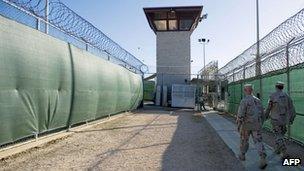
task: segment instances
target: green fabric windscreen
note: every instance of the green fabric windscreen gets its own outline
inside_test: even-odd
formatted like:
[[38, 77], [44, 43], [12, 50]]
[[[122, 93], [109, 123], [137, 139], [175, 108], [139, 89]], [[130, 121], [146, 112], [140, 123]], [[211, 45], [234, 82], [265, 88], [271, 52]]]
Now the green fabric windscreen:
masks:
[[[304, 74], [303, 76], [304, 68], [298, 68], [296, 69], [292, 69], [289, 74], [290, 74], [290, 96], [293, 100], [297, 115], [293, 124], [290, 131], [291, 135], [291, 138], [300, 142], [304, 144], [304, 105], [303, 107], [304, 101]], [[275, 92], [275, 85], [277, 81], [281, 81], [285, 83], [284, 91], [288, 93], [287, 73], [279, 73], [265, 76], [262, 79], [262, 101], [264, 108], [267, 108], [268, 100], [271, 93]], [[240, 91], [242, 91], [240, 84], [232, 83], [228, 85], [228, 91], [230, 95], [228, 98], [228, 112], [236, 114], [240, 98]], [[254, 85], [254, 95], [260, 92], [260, 79], [256, 78], [257, 79], [246, 81], [246, 80], [242, 82], [242, 85], [249, 83]], [[270, 129], [272, 128], [270, 121], [271, 120], [267, 120], [262, 127]]]
[[106, 115], [134, 109], [138, 106], [143, 97], [143, 88], [141, 76], [131, 72], [127, 69], [84, 51], [36, 30], [0, 16], [0, 112], [0, 145], [12, 142], [26, 137], [61, 128], [65, 128], [73, 124], [95, 119]]
[[144, 100], [148, 100], [150, 101], [154, 100], [155, 92], [155, 81], [144, 81]]

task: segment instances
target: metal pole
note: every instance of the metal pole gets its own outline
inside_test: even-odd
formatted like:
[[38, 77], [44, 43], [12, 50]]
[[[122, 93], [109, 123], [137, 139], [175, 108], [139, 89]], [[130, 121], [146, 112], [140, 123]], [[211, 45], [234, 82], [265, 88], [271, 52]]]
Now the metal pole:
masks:
[[259, 29], [259, 0], [256, 0], [256, 25], [257, 29], [256, 27], [257, 34], [256, 32], [257, 40], [257, 45], [256, 49], [257, 47], [256, 62], [256, 75], [258, 79], [259, 77], [259, 85], [260, 91], [259, 89], [260, 98], [261, 100], [263, 96], [262, 91], [262, 82], [261, 63], [260, 50], [260, 46]]
[[286, 48], [286, 57], [287, 65], [286, 63], [287, 77], [287, 91], [289, 95], [290, 93], [290, 64], [289, 51], [289, 47], [291, 43], [295, 38], [295, 37], [293, 38], [287, 43]]
[[215, 78], [217, 86], [216, 89], [217, 87], [216, 93], [217, 91], [216, 95], [215, 104], [215, 109], [219, 109], [220, 91], [221, 93], [220, 88], [220, 82], [218, 68], [218, 62], [216, 62], [216, 73]]
[[256, 27], [257, 33], [256, 32], [257, 40], [257, 50], [256, 54], [257, 52], [256, 57], [256, 74], [257, 76], [261, 75], [261, 66], [260, 51], [260, 47], [259, 32], [259, 0], [256, 0], [256, 25], [257, 29]]
[[203, 56], [204, 68], [205, 71], [205, 58], [206, 54], [205, 49], [205, 45], [206, 45], [204, 41], [203, 44]]
[[235, 68], [232, 73], [232, 75], [233, 81], [231, 82], [235, 82]]
[[[242, 83], [244, 83], [240, 85], [242, 85], [241, 89], [243, 89], [243, 87], [245, 84], [245, 79], [246, 75], [244, 74], [246, 74], [245, 70], [246, 72], [246, 67], [244, 64], [243, 69], [243, 79]], [[242, 99], [244, 95], [243, 92], [244, 91], [241, 91], [241, 95]]]
[[[287, 61], [286, 65], [287, 81], [287, 92], [289, 96], [290, 94], [290, 64], [288, 63], [290, 63], [289, 59], [290, 61], [289, 54], [289, 49], [290, 43], [296, 38], [293, 38], [287, 43], [286, 48], [286, 63]], [[290, 123], [288, 119], [288, 128], [287, 132], [288, 140], [290, 140]]]
[[87, 42], [86, 41], [85, 48], [86, 46], [86, 51], [90, 50], [89, 49], [89, 46]]
[[200, 92], [199, 89], [199, 75], [197, 75], [197, 83], [196, 87], [197, 85], [196, 90], [197, 90], [196, 93], [196, 104], [199, 112], [200, 110], [201, 112], [201, 109], [199, 101]]
[[48, 25], [48, 21], [49, 7], [49, 0], [45, 0], [46, 5], [45, 8], [45, 18], [46, 22], [45, 25], [46, 23], [45, 29], [45, 33], [48, 34], [48, 29], [49, 31]]
[[36, 28], [39, 32], [40, 28], [40, 20], [41, 19], [37, 18], [37, 23]]
[[244, 64], [243, 69], [243, 83], [245, 81], [246, 77], [246, 66]]

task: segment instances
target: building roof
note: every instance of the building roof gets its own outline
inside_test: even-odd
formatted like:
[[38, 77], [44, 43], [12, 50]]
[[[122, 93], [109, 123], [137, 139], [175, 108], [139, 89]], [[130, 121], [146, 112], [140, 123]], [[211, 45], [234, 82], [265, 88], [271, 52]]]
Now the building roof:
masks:
[[203, 7], [204, 6], [179, 6], [177, 7], [162, 7], [144, 8], [144, 11], [150, 26], [152, 30], [156, 33], [156, 32], [169, 31], [192, 31], [196, 28], [199, 21], [200, 21], [201, 15], [200, 17]]

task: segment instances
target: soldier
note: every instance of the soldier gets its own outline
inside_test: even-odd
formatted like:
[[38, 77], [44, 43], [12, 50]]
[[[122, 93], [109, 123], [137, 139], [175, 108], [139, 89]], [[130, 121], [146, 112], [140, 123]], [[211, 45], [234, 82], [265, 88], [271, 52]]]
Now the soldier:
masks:
[[200, 91], [202, 90], [199, 88], [197, 88], [196, 92], [196, 96], [195, 100], [197, 105], [198, 105], [198, 110], [201, 111], [202, 111], [202, 107], [203, 108], [205, 112], [206, 110], [204, 103], [204, 93]]
[[201, 110], [203, 108], [204, 111], [208, 110], [205, 108], [204, 99], [204, 93], [202, 93], [199, 99], [200, 106], [202, 107]]
[[287, 150], [284, 138], [284, 134], [285, 134], [287, 130], [286, 125], [290, 126], [293, 122], [295, 117], [295, 109], [293, 105], [293, 103], [291, 99], [288, 95], [287, 93], [283, 92], [284, 87], [284, 83], [282, 82], [277, 82], [275, 86], [276, 88], [276, 92], [272, 93], [268, 102], [268, 106], [265, 112], [266, 118], [270, 117], [272, 126], [275, 136], [275, 153], [279, 154], [281, 153], [282, 160], [288, 156], [286, 152]]
[[243, 98], [240, 104], [238, 111], [237, 118], [238, 130], [240, 133], [240, 150], [239, 159], [244, 161], [245, 159], [245, 155], [248, 150], [249, 146], [249, 139], [250, 135], [251, 135], [255, 144], [256, 148], [258, 151], [260, 158], [260, 162], [259, 166], [262, 170], [263, 169], [267, 166], [265, 149], [263, 144], [262, 141], [261, 129], [264, 118], [264, 114], [263, 107], [259, 99], [252, 95], [253, 91], [253, 88], [251, 84], [246, 84], [244, 87], [244, 92], [246, 96]]

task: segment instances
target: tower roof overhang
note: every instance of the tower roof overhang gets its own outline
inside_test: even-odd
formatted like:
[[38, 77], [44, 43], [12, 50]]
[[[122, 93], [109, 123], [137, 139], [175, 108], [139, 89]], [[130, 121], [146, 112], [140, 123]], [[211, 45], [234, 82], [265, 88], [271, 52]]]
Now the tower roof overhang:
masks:
[[152, 30], [156, 33], [156, 32], [173, 31], [190, 31], [192, 32], [197, 26], [201, 19], [201, 14], [203, 7], [204, 6], [181, 6], [177, 7], [162, 7], [144, 8], [144, 11], [150, 26]]

